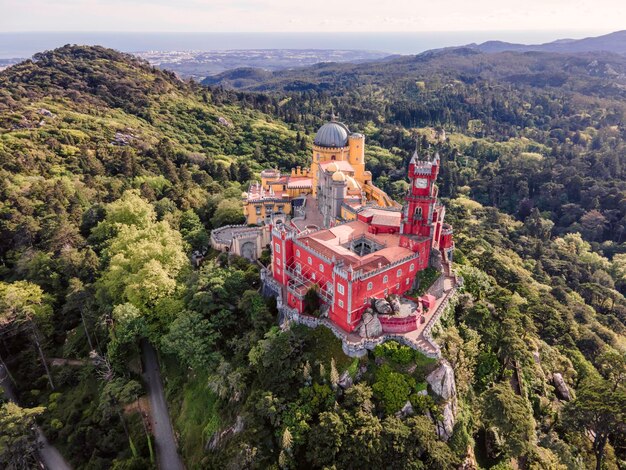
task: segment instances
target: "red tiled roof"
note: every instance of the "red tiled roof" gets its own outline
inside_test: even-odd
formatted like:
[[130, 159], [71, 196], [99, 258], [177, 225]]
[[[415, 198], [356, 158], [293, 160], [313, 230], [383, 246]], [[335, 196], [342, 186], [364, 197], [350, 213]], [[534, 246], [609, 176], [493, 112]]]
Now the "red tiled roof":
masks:
[[[390, 264], [413, 255], [413, 250], [399, 246], [400, 235], [394, 234], [373, 234], [368, 231], [369, 225], [361, 221], [354, 221], [325, 230], [318, 231], [298, 238], [299, 242], [330, 259], [334, 258], [338, 261], [343, 261], [345, 265], [350, 266], [355, 270], [360, 270], [368, 272]], [[381, 245], [382, 249], [361, 257], [342, 245], [364, 235]]]
[[290, 188], [303, 188], [312, 187], [312, 179], [307, 177], [291, 177], [288, 182], [287, 187]]

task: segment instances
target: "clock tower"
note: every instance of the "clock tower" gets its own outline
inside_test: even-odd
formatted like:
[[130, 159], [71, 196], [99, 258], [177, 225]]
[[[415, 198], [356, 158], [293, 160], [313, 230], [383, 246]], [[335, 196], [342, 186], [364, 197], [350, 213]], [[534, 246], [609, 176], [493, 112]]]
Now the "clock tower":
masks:
[[401, 229], [403, 234], [430, 237], [434, 235], [433, 230], [434, 214], [438, 190], [435, 184], [438, 175], [440, 159], [437, 152], [431, 160], [420, 160], [416, 150], [413, 155], [409, 165], [408, 175], [410, 182], [410, 187], [407, 193], [404, 206]]

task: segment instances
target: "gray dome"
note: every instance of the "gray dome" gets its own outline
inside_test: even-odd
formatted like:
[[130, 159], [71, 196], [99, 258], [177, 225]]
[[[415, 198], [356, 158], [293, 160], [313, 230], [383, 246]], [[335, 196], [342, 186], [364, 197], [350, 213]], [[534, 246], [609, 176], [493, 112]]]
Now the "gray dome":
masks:
[[343, 147], [347, 146], [349, 130], [343, 123], [333, 121], [325, 124], [318, 130], [315, 136], [314, 143], [316, 145], [324, 147]]

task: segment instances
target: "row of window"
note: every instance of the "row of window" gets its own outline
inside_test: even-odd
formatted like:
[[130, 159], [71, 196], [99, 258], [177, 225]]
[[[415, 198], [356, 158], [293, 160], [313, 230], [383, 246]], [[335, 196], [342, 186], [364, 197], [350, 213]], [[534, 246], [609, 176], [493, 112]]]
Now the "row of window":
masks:
[[[396, 273], [396, 275], [398, 278], [402, 276], [403, 272], [402, 269], [398, 269]], [[389, 282], [389, 278], [386, 274], [383, 278], [383, 284], [387, 284]], [[368, 291], [373, 289], [373, 284], [374, 283], [370, 282], [367, 285], [367, 289]], [[411, 264], [409, 268], [410, 272], [413, 272], [415, 269], [415, 265]], [[407, 280], [407, 285], [408, 283], [408, 278]]]

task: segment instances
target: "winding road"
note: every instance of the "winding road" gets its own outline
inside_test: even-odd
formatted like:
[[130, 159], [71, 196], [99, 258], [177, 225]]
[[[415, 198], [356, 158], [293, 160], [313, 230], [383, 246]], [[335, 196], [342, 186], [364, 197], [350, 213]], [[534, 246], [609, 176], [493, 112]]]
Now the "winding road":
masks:
[[156, 450], [158, 467], [162, 470], [184, 470], [185, 468], [177, 450], [177, 446], [172, 427], [164, 394], [158, 361], [156, 352], [151, 344], [146, 340], [141, 340], [141, 347], [144, 370], [143, 375], [150, 402], [153, 432]]
[[[40, 446], [39, 452], [39, 456], [42, 463], [47, 470], [72, 470], [72, 468], [67, 462], [56, 448], [50, 444], [42, 432], [39, 426], [35, 426], [37, 436], [37, 440]], [[12, 401], [17, 403], [17, 397], [14, 391], [8, 374], [3, 365], [0, 365], [0, 386], [4, 391], [5, 395]]]

